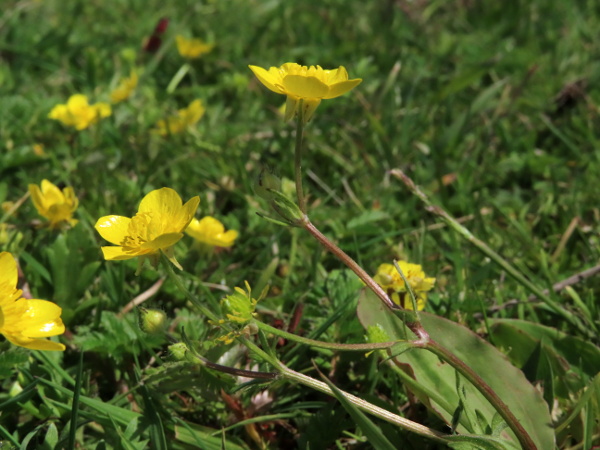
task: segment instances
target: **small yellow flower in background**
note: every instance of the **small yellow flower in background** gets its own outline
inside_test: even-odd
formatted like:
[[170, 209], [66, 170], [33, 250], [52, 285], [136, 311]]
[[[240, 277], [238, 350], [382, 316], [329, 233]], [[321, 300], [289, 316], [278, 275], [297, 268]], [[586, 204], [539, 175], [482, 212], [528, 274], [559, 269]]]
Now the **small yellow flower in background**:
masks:
[[137, 274], [141, 269], [144, 261], [148, 259], [156, 267], [161, 251], [177, 268], [182, 268], [175, 259], [173, 245], [183, 237], [183, 233], [193, 218], [200, 201], [197, 195], [184, 204], [180, 196], [172, 189], [164, 187], [150, 192], [142, 200], [139, 206], [137, 214], [132, 218], [114, 215], [104, 216], [97, 221], [95, 228], [104, 239], [116, 245], [101, 247], [105, 260], [124, 260], [140, 257]]
[[194, 238], [198, 243], [210, 246], [227, 247], [231, 247], [238, 236], [238, 232], [235, 230], [231, 230], [225, 231], [225, 227], [220, 221], [215, 218], [210, 216], [206, 216], [199, 220], [195, 218], [191, 221], [185, 233]]
[[39, 214], [49, 220], [49, 227], [53, 229], [60, 228], [65, 222], [73, 226], [79, 222], [71, 217], [78, 206], [78, 200], [71, 187], [65, 187], [62, 191], [50, 181], [44, 179], [41, 184], [41, 188], [34, 184], [29, 184], [29, 190], [33, 203]]
[[154, 132], [164, 136], [183, 132], [189, 127], [197, 123], [205, 113], [205, 109], [202, 104], [201, 100], [197, 99], [190, 103], [188, 107], [178, 111], [177, 116], [170, 117], [165, 120], [159, 120], [156, 125], [156, 128], [152, 130]]
[[355, 79], [349, 80], [347, 70], [342, 66], [332, 70], [325, 70], [319, 66], [301, 66], [295, 63], [286, 63], [279, 67], [272, 67], [268, 70], [257, 66], [250, 65], [249, 67], [263, 85], [272, 91], [287, 96], [285, 120], [291, 119], [298, 110], [299, 101], [303, 99], [303, 114], [304, 122], [308, 122], [322, 99], [331, 99], [343, 95], [359, 84], [363, 79]]
[[138, 74], [132, 71], [129, 77], [121, 78], [119, 85], [111, 92], [110, 97], [112, 103], [115, 104], [123, 101], [128, 99], [137, 86], [138, 82]]
[[109, 104], [103, 103], [98, 103], [90, 105], [86, 96], [81, 94], [75, 94], [70, 97], [66, 104], [60, 104], [55, 106], [48, 115], [49, 118], [60, 121], [65, 125], [74, 127], [78, 130], [82, 130], [97, 122], [102, 118], [109, 117], [112, 112]]
[[[375, 276], [373, 278], [388, 294], [393, 301], [404, 308], [409, 310], [413, 309], [412, 302], [404, 281], [396, 269], [394, 265], [385, 263], [380, 265]], [[417, 301], [417, 310], [423, 310], [427, 299], [427, 292], [433, 288], [435, 282], [435, 278], [427, 278], [420, 265], [409, 263], [405, 261], [398, 261], [398, 264], [414, 293]]]
[[194, 59], [199, 57], [204, 54], [209, 53], [214, 48], [214, 44], [209, 44], [199, 39], [195, 38], [188, 39], [181, 35], [176, 35], [176, 43], [179, 54], [183, 57], [189, 59]]
[[60, 307], [51, 302], [43, 300], [22, 298], [22, 291], [17, 289], [18, 275], [16, 262], [11, 254], [3, 251], [0, 255], [0, 332], [9, 341], [15, 345], [35, 350], [50, 350], [65, 351], [65, 345], [41, 338], [54, 336], [64, 333], [65, 328], [60, 316], [62, 311]]
[[45, 145], [37, 143], [39, 144], [33, 144], [32, 148], [35, 155], [38, 156], [43, 157], [47, 156], [44, 149], [44, 146]]

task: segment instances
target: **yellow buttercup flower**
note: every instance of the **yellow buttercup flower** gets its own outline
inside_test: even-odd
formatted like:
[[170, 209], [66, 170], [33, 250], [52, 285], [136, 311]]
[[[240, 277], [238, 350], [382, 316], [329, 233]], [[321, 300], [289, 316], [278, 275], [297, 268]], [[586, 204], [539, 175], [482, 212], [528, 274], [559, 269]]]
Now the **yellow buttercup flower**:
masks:
[[22, 298], [22, 291], [17, 289], [18, 275], [16, 262], [11, 254], [3, 251], [0, 255], [0, 333], [9, 341], [15, 345], [35, 350], [50, 350], [65, 351], [65, 345], [41, 338], [54, 336], [64, 333], [65, 328], [60, 316], [62, 311], [60, 307], [51, 302], [43, 300]]
[[151, 192], [144, 197], [139, 206], [137, 214], [131, 218], [115, 215], [105, 216], [99, 219], [95, 225], [96, 229], [103, 238], [116, 246], [101, 247], [105, 260], [124, 260], [140, 257], [138, 273], [141, 269], [143, 263], [147, 258], [156, 267], [160, 252], [164, 253], [175, 266], [181, 269], [181, 265], [175, 260], [173, 245], [180, 240], [193, 217], [200, 201], [197, 195], [184, 204], [175, 190], [165, 187]]
[[138, 82], [138, 76], [136, 72], [131, 72], [130, 76], [125, 78], [121, 79], [119, 85], [111, 92], [110, 97], [112, 103], [118, 103], [128, 99], [137, 86]]
[[[385, 263], [380, 265], [375, 276], [373, 278], [388, 294], [393, 301], [404, 308], [411, 310], [413, 309], [412, 302], [404, 281], [396, 269], [394, 265]], [[417, 310], [423, 310], [427, 299], [427, 292], [432, 289], [436, 280], [426, 276], [420, 265], [409, 263], [405, 261], [398, 261], [398, 264], [414, 293], [417, 300]]]
[[303, 117], [305, 122], [309, 121], [322, 99], [331, 99], [342, 95], [351, 90], [360, 83], [363, 79], [355, 79], [349, 80], [347, 70], [342, 66], [332, 70], [326, 70], [318, 66], [301, 66], [295, 63], [286, 63], [279, 67], [272, 67], [268, 70], [253, 65], [249, 66], [260, 82], [272, 91], [287, 96], [285, 120], [291, 119], [297, 111], [301, 99], [303, 102]]
[[66, 187], [61, 191], [56, 185], [45, 179], [41, 182], [41, 188], [34, 184], [30, 184], [28, 188], [34, 205], [40, 215], [48, 219], [50, 228], [54, 229], [59, 228], [66, 223], [73, 226], [79, 222], [71, 217], [78, 206], [78, 200], [71, 187]]
[[227, 247], [231, 247], [238, 236], [238, 232], [234, 230], [225, 231], [225, 227], [220, 221], [215, 218], [210, 216], [206, 216], [199, 220], [195, 218], [191, 221], [185, 233], [194, 238], [198, 243], [210, 246]]
[[176, 43], [179, 54], [183, 57], [189, 59], [194, 59], [199, 57], [204, 54], [208, 53], [214, 48], [214, 44], [209, 44], [199, 39], [195, 38], [188, 39], [181, 35], [176, 35]]
[[112, 112], [110, 106], [105, 103], [98, 103], [90, 105], [86, 96], [81, 94], [75, 94], [70, 97], [66, 104], [60, 104], [55, 106], [48, 115], [49, 118], [60, 121], [65, 125], [74, 127], [78, 130], [82, 130], [97, 122], [102, 118], [110, 116]]
[[156, 125], [156, 128], [152, 130], [154, 132], [163, 136], [167, 136], [171, 134], [181, 133], [191, 126], [197, 123], [205, 113], [205, 109], [202, 104], [201, 100], [197, 99], [190, 103], [188, 107], [178, 111], [177, 116], [170, 117], [165, 120], [159, 120]]

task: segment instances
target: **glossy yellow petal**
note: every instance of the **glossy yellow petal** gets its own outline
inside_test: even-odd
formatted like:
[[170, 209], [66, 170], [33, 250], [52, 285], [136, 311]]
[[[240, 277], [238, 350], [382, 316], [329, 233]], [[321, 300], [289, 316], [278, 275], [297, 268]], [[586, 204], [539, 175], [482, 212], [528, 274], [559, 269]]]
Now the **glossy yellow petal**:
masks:
[[277, 84], [281, 84], [281, 76], [276, 76], [273, 72], [265, 70], [265, 69], [257, 66], [249, 65], [249, 67], [261, 83], [270, 90], [279, 94], [283, 93], [282, 92], [281, 88], [277, 88]]
[[176, 243], [183, 237], [183, 233], [168, 233], [161, 235], [149, 242], [144, 243], [141, 247], [142, 250], [156, 251], [167, 248], [172, 246]]
[[45, 339], [37, 339], [29, 338], [24, 336], [8, 335], [4, 335], [8, 340], [15, 345], [27, 348], [33, 350], [56, 351], [63, 351], [67, 348], [62, 344]]
[[74, 94], [68, 99], [67, 104], [67, 108], [73, 113], [77, 113], [82, 111], [86, 109], [89, 105], [88, 100], [86, 96], [81, 94]]
[[307, 77], [299, 75], [286, 75], [282, 81], [282, 86], [287, 94], [301, 98], [319, 99], [324, 97], [328, 92], [328, 86], [320, 80], [314, 77]]
[[121, 244], [127, 235], [129, 226], [131, 219], [123, 216], [110, 215], [102, 217], [95, 223], [95, 228], [102, 237], [109, 242], [117, 245]]
[[180, 230], [182, 232], [187, 228], [194, 217], [195, 214], [200, 202], [200, 196], [196, 196], [187, 201], [183, 206], [182, 215], [182, 220], [176, 225], [178, 225], [176, 229]]
[[138, 212], [149, 212], [157, 214], [170, 216], [182, 207], [182, 200], [178, 193], [174, 190], [168, 187], [165, 187], [151, 191], [143, 198], [138, 208]]
[[33, 203], [35, 207], [41, 215], [45, 215], [42, 213], [45, 212], [46, 208], [43, 195], [41, 190], [38, 185], [33, 184], [29, 184], [28, 189]]
[[7, 252], [0, 252], [0, 285], [6, 284], [10, 289], [16, 288], [18, 280], [18, 276], [17, 265], [15, 260], [11, 253]]
[[238, 236], [238, 232], [234, 230], [225, 231], [224, 225], [217, 219], [211, 216], [207, 216], [199, 220], [194, 218], [186, 230], [186, 233], [199, 242], [212, 246], [227, 247], [231, 247]]
[[348, 80], [348, 74], [344, 66], [340, 66], [339, 68], [331, 70], [323, 71], [325, 72], [326, 82], [329, 85], [331, 85]]
[[327, 99], [331, 99], [342, 95], [348, 92], [359, 84], [361, 83], [362, 79], [355, 79], [341, 82], [334, 84], [329, 87], [329, 91], [324, 98]]
[[27, 308], [21, 319], [23, 323], [19, 330], [23, 335], [34, 338], [52, 336], [64, 333], [65, 327], [60, 317], [62, 310], [59, 306], [54, 303], [48, 301], [35, 299], [27, 300], [23, 299], [19, 302], [26, 302]]
[[133, 254], [134, 253], [126, 253], [123, 249], [123, 247], [117, 246], [105, 246], [101, 248], [105, 260], [126, 260], [134, 258], [139, 255], [137, 253]]

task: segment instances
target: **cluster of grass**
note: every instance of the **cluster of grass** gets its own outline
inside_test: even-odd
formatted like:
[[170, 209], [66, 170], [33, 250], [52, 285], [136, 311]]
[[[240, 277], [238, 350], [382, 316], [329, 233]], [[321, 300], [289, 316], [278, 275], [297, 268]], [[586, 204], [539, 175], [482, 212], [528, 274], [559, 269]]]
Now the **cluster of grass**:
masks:
[[[227, 448], [368, 448], [363, 431], [336, 400], [302, 386], [280, 382], [240, 387], [239, 380], [195, 365], [172, 364], [165, 338], [144, 335], [129, 303], [165, 276], [149, 267], [135, 277], [136, 261], [103, 261], [100, 246], [105, 245], [92, 226], [107, 213], [132, 217], [142, 196], [154, 189], [170, 186], [185, 200], [200, 195], [199, 216], [212, 215], [241, 234], [233, 247], [207, 256], [192, 251], [192, 239], [185, 237], [175, 248], [186, 286], [210, 307], [246, 279], [258, 293], [266, 284], [272, 287], [257, 311], [263, 321], [283, 329], [296, 320], [295, 333], [340, 344], [364, 342], [365, 330], [355, 314], [360, 287], [342, 264], [302, 230], [278, 227], [255, 213], [273, 214], [252, 189], [261, 170], [269, 166], [293, 191], [293, 124], [283, 122], [279, 109], [284, 99], [264, 89], [248, 69], [248, 63], [268, 67], [290, 62], [334, 68], [343, 65], [363, 83], [345, 97], [323, 102], [307, 127], [303, 166], [311, 220], [371, 274], [384, 262], [401, 259], [417, 263], [437, 281], [425, 310], [467, 326], [501, 348], [543, 393], [556, 425], [573, 415], [557, 435], [558, 446], [580, 448], [599, 442], [598, 362], [592, 349], [578, 355], [569, 354], [584, 340], [599, 344], [598, 278], [582, 276], [578, 283], [554, 293], [553, 285], [594, 266], [600, 259], [598, 90], [600, 75], [600, 7], [593, 1], [562, 2], [380, 1], [376, 2], [316, 1], [111, 1], [8, 0], [0, 13], [0, 201], [18, 202], [26, 193], [28, 184], [46, 180], [73, 187], [80, 201], [76, 227], [59, 232], [34, 226], [39, 217], [30, 200], [3, 219], [0, 248], [17, 256], [31, 295], [60, 304], [67, 329], [64, 353], [33, 352], [1, 342], [0, 365], [0, 435], [7, 444], [27, 448], [62, 448], [72, 441], [82, 448], [219, 448], [224, 441]], [[374, 356], [302, 347], [280, 339], [269, 342], [289, 368], [315, 375], [315, 365], [344, 390], [447, 433], [448, 426], [405, 387], [396, 373]], [[182, 329], [208, 359], [222, 364], [264, 370], [238, 345], [215, 341], [220, 334], [168, 279], [142, 305], [164, 310], [170, 319], [169, 332], [179, 341]], [[588, 331], [573, 326], [531, 297], [530, 291], [439, 219], [389, 171], [401, 168], [437, 203], [581, 321]], [[129, 100], [113, 106], [112, 116], [81, 132], [46, 118], [51, 108], [78, 92], [95, 101], [108, 101], [110, 90], [135, 67], [140, 71], [140, 83]], [[490, 328], [508, 318], [525, 320], [570, 334], [570, 348], [539, 338], [527, 353], [508, 345], [522, 342]], [[185, 133], [164, 137], [149, 132], [157, 123], [199, 97], [207, 110], [202, 120]], [[190, 63], [192, 68], [171, 93], [166, 88], [185, 61], [176, 51], [177, 33], [216, 43], [213, 51]], [[423, 448], [437, 445], [381, 422], [376, 422], [397, 448]], [[161, 17], [170, 20], [158, 52], [145, 52], [142, 47]]]

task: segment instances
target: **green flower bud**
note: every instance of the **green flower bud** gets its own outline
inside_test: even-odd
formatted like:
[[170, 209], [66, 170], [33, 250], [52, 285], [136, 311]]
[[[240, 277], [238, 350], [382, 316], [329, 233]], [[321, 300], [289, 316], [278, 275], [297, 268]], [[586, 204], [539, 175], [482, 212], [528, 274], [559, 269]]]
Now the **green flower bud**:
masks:
[[138, 310], [139, 312], [139, 321], [140, 327], [145, 333], [152, 334], [159, 334], [164, 333], [168, 324], [167, 321], [167, 317], [164, 311], [155, 309], [148, 309], [140, 307]]
[[255, 182], [254, 189], [256, 194], [262, 198], [268, 201], [272, 201], [274, 198], [272, 191], [281, 191], [281, 179], [275, 175], [267, 168], [263, 168]]
[[187, 359], [188, 348], [187, 348], [186, 344], [185, 344], [181, 342], [170, 345], [168, 348], [171, 355], [175, 360], [180, 361], [186, 361]]

